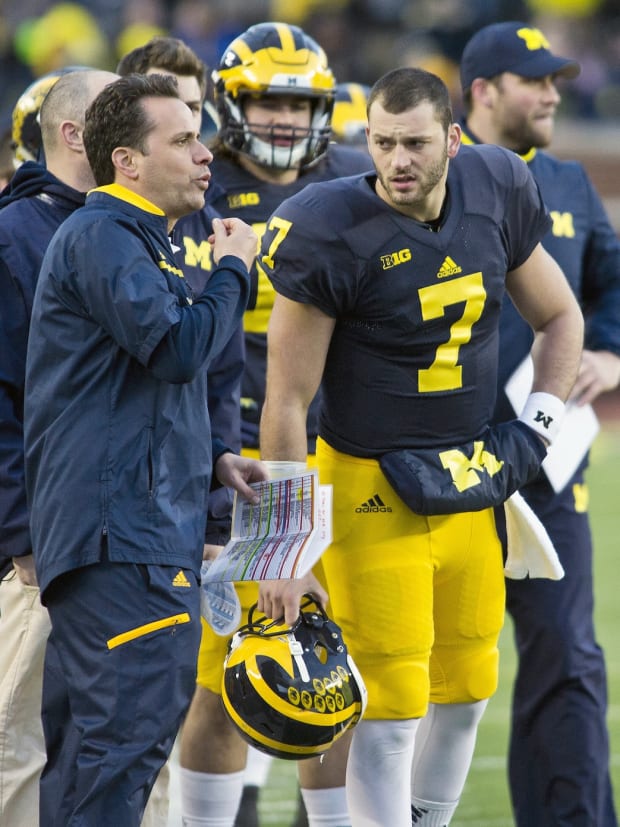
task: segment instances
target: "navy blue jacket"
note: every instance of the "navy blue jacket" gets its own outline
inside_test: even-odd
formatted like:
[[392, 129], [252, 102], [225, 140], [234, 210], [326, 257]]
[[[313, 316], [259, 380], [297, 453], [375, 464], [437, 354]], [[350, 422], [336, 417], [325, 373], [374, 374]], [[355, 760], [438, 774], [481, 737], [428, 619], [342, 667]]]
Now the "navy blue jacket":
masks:
[[199, 574], [213, 455], [207, 404], [207, 364], [221, 350], [243, 315], [249, 292], [249, 276], [243, 262], [233, 255], [223, 258], [211, 276], [207, 290], [193, 299], [174, 257], [167, 233], [167, 219], [156, 207], [115, 184], [90, 192], [85, 206], [67, 219], [53, 238], [43, 260], [33, 307], [26, 367], [24, 448], [33, 551], [43, 600], [46, 587], [61, 573], [100, 561], [105, 536], [110, 560], [187, 567]]
[[[245, 361], [245, 350], [243, 328], [241, 322], [235, 329], [227, 343], [211, 362], [208, 369], [208, 404], [213, 434], [220, 439], [235, 453], [241, 453], [241, 382]], [[177, 264], [183, 270], [186, 280], [194, 295], [198, 295], [204, 290], [212, 271], [203, 267], [205, 256], [211, 264], [211, 249], [207, 239], [212, 230], [211, 225], [213, 218], [220, 216], [212, 206], [206, 205], [203, 209], [182, 218], [175, 225], [172, 236]], [[209, 495], [205, 542], [223, 546], [230, 537], [233, 494], [232, 489], [221, 487]], [[197, 250], [191, 248], [188, 238]]]
[[61, 223], [77, 208], [84, 204], [85, 195], [65, 185], [38, 163], [27, 162], [18, 169], [0, 197], [0, 479], [0, 573], [8, 569], [12, 557], [20, 557], [31, 553], [31, 546], [25, 488], [23, 450], [23, 407], [26, 352], [31, 310], [40, 264], [51, 237]]

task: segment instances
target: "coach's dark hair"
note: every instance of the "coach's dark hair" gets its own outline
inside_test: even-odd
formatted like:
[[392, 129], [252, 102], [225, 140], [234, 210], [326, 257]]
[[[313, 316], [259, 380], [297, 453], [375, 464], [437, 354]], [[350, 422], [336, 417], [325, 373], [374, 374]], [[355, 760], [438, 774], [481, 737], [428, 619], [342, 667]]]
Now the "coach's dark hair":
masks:
[[146, 155], [146, 140], [155, 125], [146, 112], [142, 103], [143, 99], [149, 97], [168, 97], [179, 98], [177, 80], [169, 75], [153, 75], [131, 74], [108, 85], [95, 99], [86, 112], [84, 134], [83, 138], [86, 154], [97, 185], [101, 186], [114, 183], [115, 169], [112, 159], [112, 153], [115, 148], [123, 146], [133, 148]]
[[367, 113], [369, 113], [373, 103], [377, 100], [385, 110], [391, 114], [398, 114], [415, 107], [426, 101], [431, 103], [435, 111], [437, 120], [441, 123], [446, 133], [453, 122], [453, 116], [449, 92], [444, 82], [436, 75], [420, 68], [405, 67], [392, 70], [381, 77], [372, 87], [369, 94], [367, 106]]
[[156, 36], [145, 44], [134, 49], [121, 58], [117, 68], [117, 73], [122, 76], [134, 73], [146, 74], [150, 70], [161, 70], [182, 76], [195, 77], [199, 85], [201, 96], [205, 96], [207, 85], [206, 65], [188, 45], [178, 38], [162, 36]]

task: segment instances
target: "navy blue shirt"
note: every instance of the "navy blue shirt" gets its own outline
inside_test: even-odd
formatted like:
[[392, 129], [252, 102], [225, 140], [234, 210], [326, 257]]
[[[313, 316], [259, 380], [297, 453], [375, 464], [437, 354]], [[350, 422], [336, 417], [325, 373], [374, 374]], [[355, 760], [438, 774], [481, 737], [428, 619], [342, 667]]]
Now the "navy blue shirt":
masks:
[[336, 321], [323, 378], [320, 433], [335, 449], [358, 456], [374, 456], [400, 448], [453, 444], [475, 438], [491, 420], [496, 394], [499, 319], [507, 272], [522, 265], [551, 224], [528, 167], [511, 152], [490, 146], [462, 148], [449, 165], [443, 222], [437, 233], [391, 208], [374, 191], [375, 177], [362, 175], [309, 186], [276, 210], [277, 224], [264, 235], [260, 259], [276, 290], [292, 300], [313, 304]]

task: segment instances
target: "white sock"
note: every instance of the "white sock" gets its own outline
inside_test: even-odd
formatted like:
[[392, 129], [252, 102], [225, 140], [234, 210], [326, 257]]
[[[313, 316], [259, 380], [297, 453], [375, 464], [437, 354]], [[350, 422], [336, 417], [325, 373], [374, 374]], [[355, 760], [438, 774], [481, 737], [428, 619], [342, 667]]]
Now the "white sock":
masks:
[[248, 747], [246, 768], [244, 774], [244, 786], [254, 786], [261, 788], [265, 785], [269, 771], [273, 761], [273, 757], [251, 746]]
[[417, 732], [411, 779], [411, 799], [413, 806], [421, 808], [429, 804], [435, 814], [424, 815], [416, 824], [443, 827], [448, 824], [461, 796], [469, 770], [475, 746], [478, 725], [486, 708], [488, 699], [472, 703], [450, 704], [430, 704], [427, 714], [421, 721]]
[[357, 827], [411, 827], [410, 778], [416, 730], [420, 719], [402, 720], [362, 720], [355, 726], [347, 766], [347, 797], [351, 823]]
[[308, 827], [350, 827], [351, 821], [349, 817], [347, 805], [346, 788], [342, 787], [315, 789], [301, 789], [302, 794], [308, 818]]
[[219, 774], [203, 773], [180, 767], [180, 780], [183, 827], [233, 827], [242, 794], [244, 771], [227, 774]]
[[458, 801], [451, 804], [434, 802], [417, 798], [412, 803], [412, 824], [416, 827], [447, 827], [458, 805]]

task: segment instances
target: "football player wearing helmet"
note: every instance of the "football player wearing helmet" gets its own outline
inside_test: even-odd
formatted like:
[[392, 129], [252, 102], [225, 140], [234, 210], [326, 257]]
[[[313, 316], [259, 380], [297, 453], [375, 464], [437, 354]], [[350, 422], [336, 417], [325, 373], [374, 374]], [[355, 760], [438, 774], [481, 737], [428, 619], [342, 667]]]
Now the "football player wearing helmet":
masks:
[[[369, 159], [354, 149], [330, 143], [331, 120], [336, 84], [323, 49], [299, 27], [278, 22], [266, 22], [251, 27], [230, 43], [212, 76], [220, 129], [213, 144], [212, 178], [206, 201], [223, 216], [237, 215], [251, 225], [261, 237], [269, 217], [284, 199], [311, 183], [349, 175], [369, 169]], [[222, 667], [229, 638], [218, 635], [204, 622], [196, 691], [183, 728], [180, 753], [183, 811], [188, 825], [200, 824], [199, 815], [217, 806], [222, 822], [232, 825], [242, 791], [247, 745], [223, 711], [221, 699]], [[246, 360], [242, 381], [241, 417], [243, 452], [257, 455], [260, 416], [264, 397], [266, 362], [266, 332], [275, 293], [261, 266], [255, 266], [253, 273], [253, 298], [244, 318]], [[334, 816], [326, 825], [347, 825], [344, 773], [333, 770], [340, 750], [346, 759], [346, 734], [324, 758], [299, 762], [301, 788], [309, 788], [314, 802], [307, 805]], [[202, 243], [198, 226], [193, 235], [187, 226], [180, 239], [186, 262], [197, 262], [206, 272], [212, 267], [208, 245]], [[236, 584], [244, 615], [257, 598], [257, 584]], [[313, 403], [308, 421], [307, 449], [313, 456], [317, 425], [317, 401]]]
[[[268, 221], [259, 257], [277, 293], [270, 322], [267, 390], [261, 425], [261, 453], [266, 461], [302, 462], [306, 455], [305, 425], [308, 403], [321, 383], [320, 429], [316, 454], [321, 483], [333, 485], [333, 541], [321, 557], [332, 612], [368, 689], [368, 708], [352, 734], [346, 773], [348, 808], [353, 827], [411, 827], [425, 827], [449, 825], [466, 779], [475, 743], [477, 726], [498, 679], [498, 640], [504, 617], [503, 559], [492, 508], [466, 512], [455, 502], [452, 514], [421, 516], [402, 502], [381, 469], [380, 458], [389, 451], [454, 445], [481, 434], [490, 420], [495, 400], [501, 300], [506, 289], [542, 340], [536, 356], [537, 385], [520, 418], [537, 433], [559, 419], [578, 370], [584, 320], [562, 272], [539, 242], [551, 223], [535, 183], [521, 159], [498, 147], [460, 147], [461, 128], [453, 122], [448, 89], [438, 77], [421, 69], [403, 68], [386, 73], [370, 90], [368, 144], [375, 172], [313, 184], [285, 201]], [[297, 580], [260, 582], [259, 611], [292, 624], [298, 616], [301, 593], [318, 587], [311, 576]], [[454, 457], [455, 486], [471, 468], [470, 456]]]

